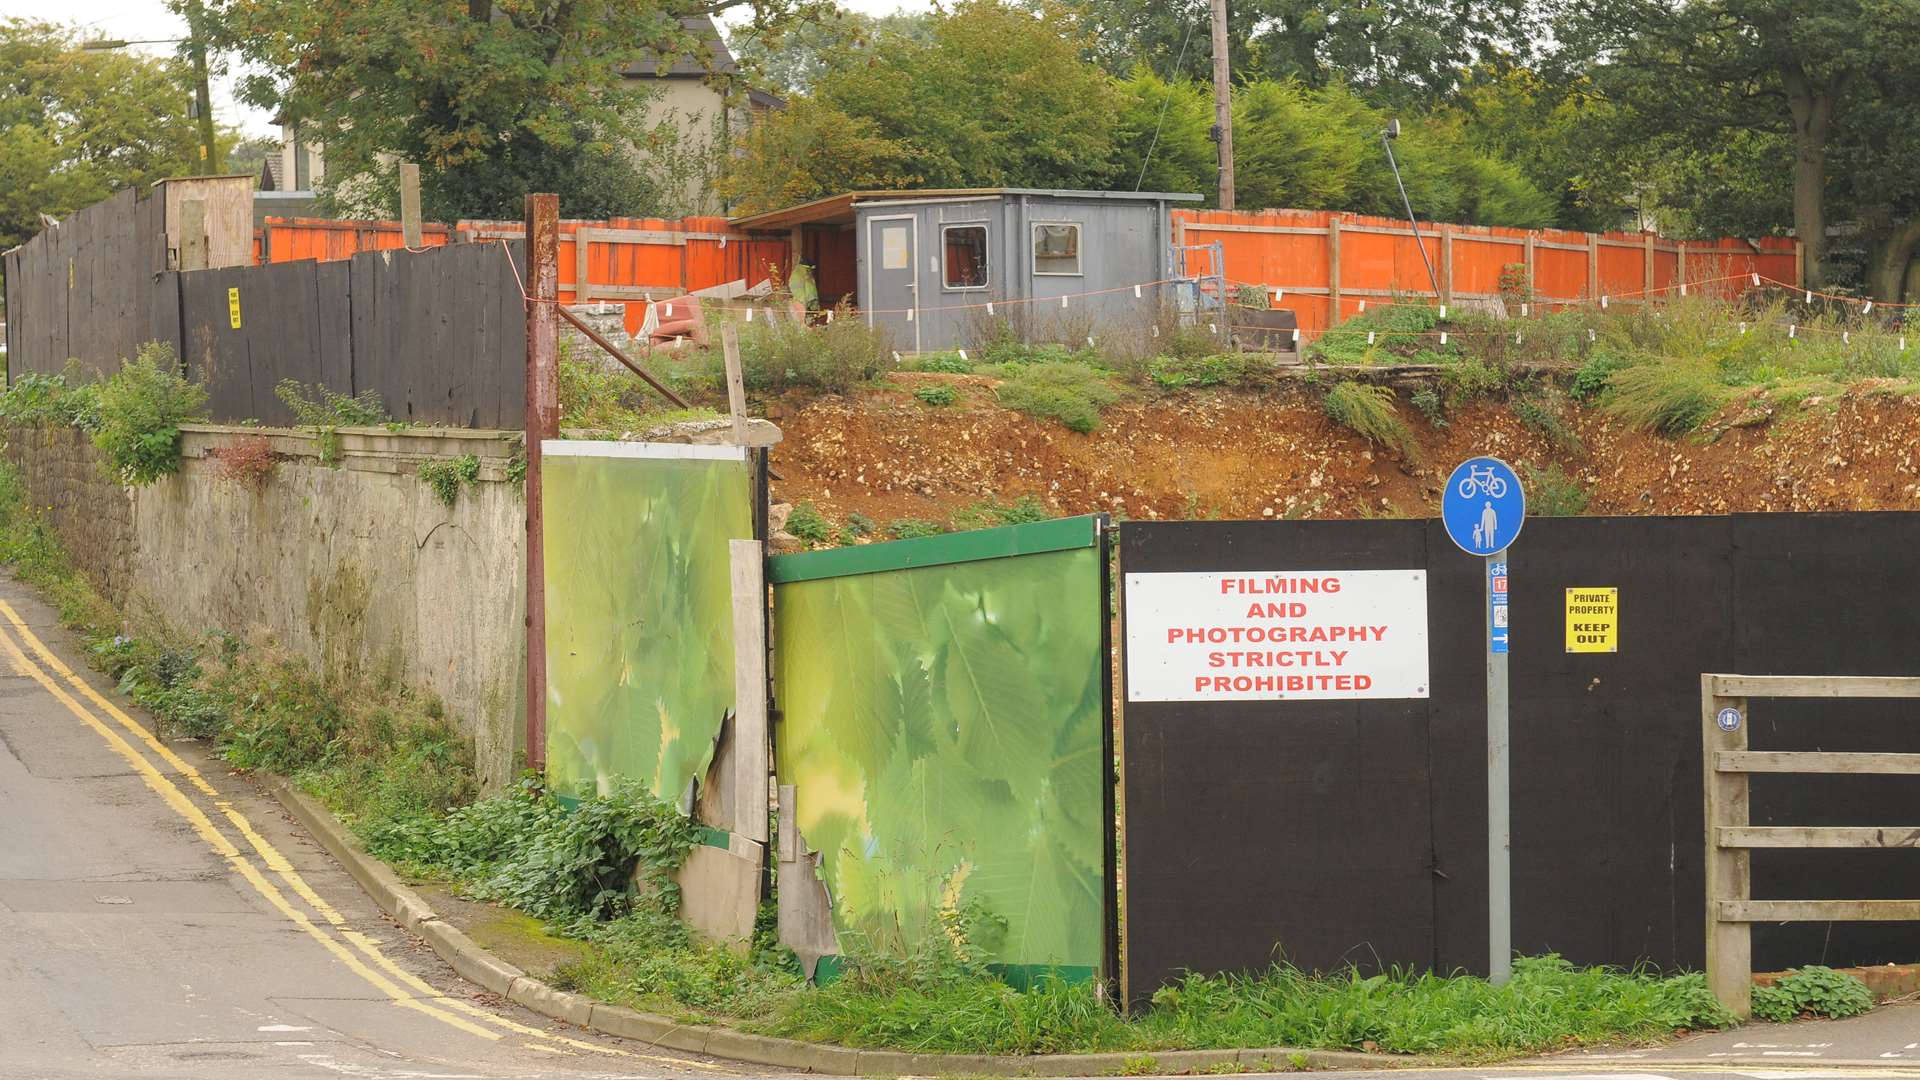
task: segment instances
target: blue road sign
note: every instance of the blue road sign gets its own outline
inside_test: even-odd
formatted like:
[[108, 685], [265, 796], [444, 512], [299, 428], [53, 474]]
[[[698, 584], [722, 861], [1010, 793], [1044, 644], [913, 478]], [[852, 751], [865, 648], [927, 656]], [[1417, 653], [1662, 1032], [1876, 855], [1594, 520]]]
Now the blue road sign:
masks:
[[1509, 547], [1520, 533], [1525, 518], [1525, 497], [1519, 479], [1511, 467], [1497, 458], [1480, 456], [1461, 463], [1448, 478], [1443, 495], [1443, 521], [1449, 536], [1457, 546], [1470, 555], [1491, 556]]
[[1732, 733], [1738, 731], [1742, 721], [1742, 715], [1737, 708], [1727, 707], [1720, 710], [1716, 716], [1717, 725], [1723, 732]]

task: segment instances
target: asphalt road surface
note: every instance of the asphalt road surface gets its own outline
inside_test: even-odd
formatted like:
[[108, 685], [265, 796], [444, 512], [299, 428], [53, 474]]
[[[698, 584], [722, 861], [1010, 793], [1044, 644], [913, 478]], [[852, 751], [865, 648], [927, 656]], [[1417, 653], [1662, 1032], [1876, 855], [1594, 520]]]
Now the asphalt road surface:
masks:
[[[680, 1080], [769, 1074], [760, 1070], [593, 1035], [528, 1012], [462, 981], [429, 950], [394, 925], [271, 800], [196, 746], [159, 743], [147, 719], [80, 662], [84, 652], [30, 590], [0, 576], [0, 1080], [143, 1077], [214, 1080], [367, 1078], [371, 1080]], [[1836, 1024], [1764, 1026], [1705, 1036], [1655, 1049], [1589, 1053], [1513, 1067], [1350, 1073], [1385, 1080], [1516, 1080], [1550, 1075], [1567, 1080], [1686, 1080], [1707, 1075], [1775, 1080], [1920, 1079], [1920, 1009], [1907, 1006]]]

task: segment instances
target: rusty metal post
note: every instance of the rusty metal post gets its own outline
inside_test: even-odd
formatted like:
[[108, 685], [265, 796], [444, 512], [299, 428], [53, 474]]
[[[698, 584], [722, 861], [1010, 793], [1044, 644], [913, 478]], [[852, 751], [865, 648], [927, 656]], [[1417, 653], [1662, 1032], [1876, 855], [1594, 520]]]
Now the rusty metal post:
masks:
[[528, 240], [527, 358], [525, 376], [525, 450], [527, 466], [524, 484], [527, 535], [526, 614], [526, 723], [527, 761], [530, 768], [544, 769], [547, 689], [541, 441], [558, 436], [557, 364], [558, 300], [558, 195], [532, 193], [525, 198], [526, 233]]

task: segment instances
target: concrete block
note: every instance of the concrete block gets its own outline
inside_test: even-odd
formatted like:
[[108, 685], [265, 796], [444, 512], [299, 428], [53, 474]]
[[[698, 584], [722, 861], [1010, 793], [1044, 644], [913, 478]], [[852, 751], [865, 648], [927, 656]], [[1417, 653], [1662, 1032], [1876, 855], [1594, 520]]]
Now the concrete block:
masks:
[[710, 1029], [704, 1027], [679, 1024], [666, 1018], [644, 1013], [618, 1006], [595, 1002], [592, 1007], [589, 1027], [602, 1033], [687, 1052], [704, 1053]]
[[588, 1027], [595, 1002], [590, 998], [569, 992], [558, 990], [539, 980], [529, 977], [523, 977], [514, 981], [507, 995], [508, 999], [542, 1015], [584, 1027]]
[[462, 977], [494, 993], [506, 996], [515, 981], [526, 976], [523, 971], [485, 951], [461, 931], [437, 918], [420, 923], [416, 931]]

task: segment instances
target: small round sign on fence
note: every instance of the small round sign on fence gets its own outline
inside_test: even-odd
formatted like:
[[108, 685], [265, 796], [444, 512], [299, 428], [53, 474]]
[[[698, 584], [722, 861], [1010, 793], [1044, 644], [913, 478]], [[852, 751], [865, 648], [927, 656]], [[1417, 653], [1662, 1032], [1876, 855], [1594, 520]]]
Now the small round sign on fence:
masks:
[[1742, 722], [1742, 715], [1739, 709], [1732, 707], [1727, 707], [1722, 709], [1717, 713], [1716, 720], [1717, 725], [1723, 732], [1732, 733], [1738, 731]]

